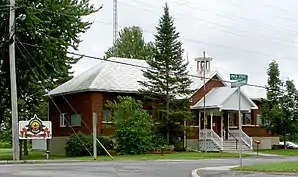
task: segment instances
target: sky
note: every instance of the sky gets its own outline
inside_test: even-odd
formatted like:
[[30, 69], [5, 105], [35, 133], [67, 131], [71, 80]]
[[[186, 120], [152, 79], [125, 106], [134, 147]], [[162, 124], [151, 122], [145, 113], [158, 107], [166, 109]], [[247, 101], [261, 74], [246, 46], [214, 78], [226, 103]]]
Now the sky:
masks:
[[[228, 81], [230, 73], [248, 74], [248, 83], [262, 86], [266, 85], [267, 79], [267, 71], [269, 62], [275, 60], [279, 63], [282, 79], [292, 79], [298, 85], [298, 75], [296, 74], [298, 62], [298, 52], [296, 49], [298, 46], [298, 29], [298, 1], [292, 0], [283, 1], [277, 0], [207, 0], [152, 0], [148, 1], [142, 0], [118, 0], [118, 25], [119, 31], [124, 27], [133, 25], [140, 26], [144, 31], [144, 37], [146, 41], [153, 41], [159, 18], [163, 13], [163, 8], [166, 1], [170, 9], [170, 13], [174, 17], [177, 30], [180, 34], [180, 39], [183, 43], [183, 47], [191, 65], [195, 65], [194, 57], [202, 56], [204, 50], [208, 56], [213, 58], [211, 65], [212, 70], [218, 70]], [[103, 4], [103, 9], [83, 19], [94, 22], [90, 29], [85, 33], [81, 35], [82, 44], [80, 44], [78, 53], [99, 57], [103, 57], [105, 51], [112, 45], [113, 33], [113, 0], [89, 0], [98, 8]], [[78, 75], [98, 63], [98, 60], [84, 58], [72, 67], [74, 72]]]

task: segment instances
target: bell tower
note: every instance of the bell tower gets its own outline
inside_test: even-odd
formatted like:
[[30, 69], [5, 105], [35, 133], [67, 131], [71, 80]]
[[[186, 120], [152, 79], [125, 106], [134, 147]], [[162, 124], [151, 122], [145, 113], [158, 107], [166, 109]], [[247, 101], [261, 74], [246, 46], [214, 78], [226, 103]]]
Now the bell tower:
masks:
[[195, 58], [197, 69], [197, 73], [198, 71], [199, 76], [204, 76], [204, 71], [206, 75], [207, 74], [210, 73], [211, 69], [211, 61], [214, 59], [210, 57], [206, 57], [205, 55], [205, 51], [203, 54], [203, 57], [199, 57]]

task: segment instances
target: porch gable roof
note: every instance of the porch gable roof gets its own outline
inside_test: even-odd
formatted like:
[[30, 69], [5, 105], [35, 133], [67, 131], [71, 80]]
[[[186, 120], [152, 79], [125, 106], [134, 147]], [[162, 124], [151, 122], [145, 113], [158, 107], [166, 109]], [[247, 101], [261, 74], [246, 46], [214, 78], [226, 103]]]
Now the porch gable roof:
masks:
[[[205, 96], [205, 108], [210, 109], [231, 110], [238, 110], [238, 104], [239, 100], [237, 88], [223, 87], [216, 87], [218, 88], [214, 88], [208, 92]], [[241, 105], [241, 110], [248, 111], [252, 109], [258, 109], [258, 106], [240, 89], [241, 98], [241, 102], [240, 107]], [[203, 109], [204, 107], [204, 96], [202, 99], [198, 101], [195, 105], [191, 106], [191, 109]]]

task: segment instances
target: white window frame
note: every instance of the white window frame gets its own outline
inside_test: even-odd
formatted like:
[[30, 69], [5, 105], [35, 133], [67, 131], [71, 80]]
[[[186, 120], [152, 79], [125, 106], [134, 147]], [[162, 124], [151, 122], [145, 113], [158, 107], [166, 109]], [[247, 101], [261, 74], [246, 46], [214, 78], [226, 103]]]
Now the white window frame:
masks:
[[[259, 126], [263, 124], [261, 117], [261, 114], [256, 114], [256, 125]], [[260, 123], [262, 124], [259, 124]]]
[[[253, 125], [252, 117], [251, 113], [245, 113], [243, 114], [242, 115], [242, 121], [244, 122], [242, 122], [244, 126], [248, 126], [246, 125], [250, 126], [248, 125]], [[247, 114], [249, 117], [247, 117], [250, 121], [250, 123], [248, 124], [246, 124], [245, 120], [246, 122], [246, 118]]]
[[66, 127], [66, 119], [65, 121], [67, 113], [61, 113], [60, 116], [60, 127]]
[[105, 116], [104, 112], [107, 111], [111, 112], [109, 114], [113, 113], [112, 112], [112, 110], [108, 109], [103, 109], [102, 116], [102, 123], [108, 124], [112, 124], [114, 122], [108, 121], [105, 120]]

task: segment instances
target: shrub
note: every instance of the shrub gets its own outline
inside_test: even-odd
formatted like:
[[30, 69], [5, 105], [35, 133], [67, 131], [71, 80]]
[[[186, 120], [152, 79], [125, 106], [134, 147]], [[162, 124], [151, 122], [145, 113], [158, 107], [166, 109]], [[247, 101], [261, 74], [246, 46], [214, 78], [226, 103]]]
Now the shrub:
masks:
[[[88, 135], [80, 133], [76, 134], [73, 134], [71, 135], [69, 140], [66, 144], [65, 148], [66, 152], [66, 156], [72, 157], [85, 156], [90, 156], [90, 152], [92, 155], [93, 151], [93, 139], [92, 135]], [[108, 137], [98, 136], [97, 138], [107, 150], [112, 150], [113, 148], [113, 144], [112, 140]], [[106, 155], [106, 153], [97, 141], [97, 155]]]
[[131, 97], [118, 97], [117, 102], [109, 102], [106, 106], [112, 109], [113, 113], [111, 117], [114, 122], [115, 126], [115, 138], [117, 143], [117, 147], [116, 149], [119, 153], [124, 154], [141, 154], [145, 153], [154, 149], [153, 138], [154, 137], [153, 128], [154, 124], [151, 117], [147, 111], [143, 110], [142, 103], [139, 101], [137, 101]]

